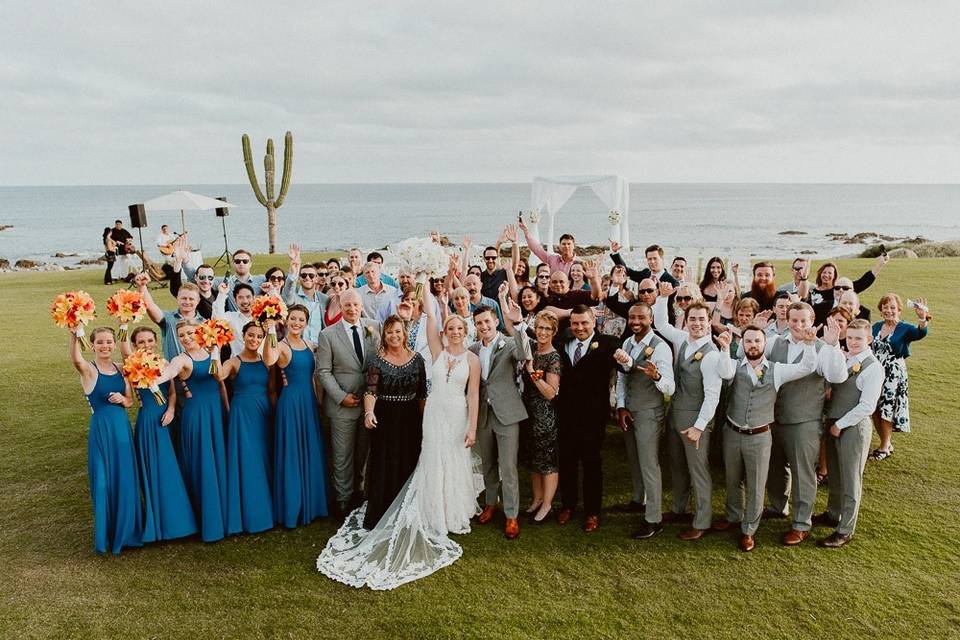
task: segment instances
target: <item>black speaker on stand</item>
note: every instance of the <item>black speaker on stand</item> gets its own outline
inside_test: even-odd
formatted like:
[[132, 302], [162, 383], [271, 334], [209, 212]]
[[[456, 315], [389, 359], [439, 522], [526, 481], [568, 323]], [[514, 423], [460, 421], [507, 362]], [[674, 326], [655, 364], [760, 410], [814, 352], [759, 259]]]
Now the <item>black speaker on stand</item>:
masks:
[[[142, 261], [144, 261], [146, 256], [142, 236], [142, 228], [148, 226], [144, 203], [136, 203], [128, 206], [129, 215], [132, 228], [136, 228], [138, 232], [141, 256], [143, 256]], [[132, 282], [128, 288], [133, 288]]]
[[[225, 219], [229, 214], [229, 207], [219, 207], [215, 209], [216, 216], [221, 220], [222, 226], [222, 232], [224, 244], [224, 250], [213, 265], [215, 270], [217, 266], [223, 262], [226, 266], [225, 277], [230, 275], [231, 255], [228, 246], [227, 234], [225, 224]], [[225, 196], [215, 198], [223, 202], [228, 202]]]

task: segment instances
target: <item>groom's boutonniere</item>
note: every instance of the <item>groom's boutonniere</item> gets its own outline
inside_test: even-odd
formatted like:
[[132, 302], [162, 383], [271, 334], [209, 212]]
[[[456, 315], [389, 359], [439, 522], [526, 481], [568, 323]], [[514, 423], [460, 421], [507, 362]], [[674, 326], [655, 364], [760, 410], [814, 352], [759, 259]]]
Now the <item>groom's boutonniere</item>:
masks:
[[594, 342], [590, 344], [590, 350], [594, 350], [598, 348], [599, 347], [599, 343], [598, 342]]
[[697, 351], [692, 358], [696, 361], [698, 361], [702, 360], [703, 356], [702, 352]]
[[373, 328], [369, 326], [366, 326], [365, 329], [367, 336], [373, 336], [374, 334]]
[[644, 350], [644, 354], [647, 358], [648, 357], [652, 356], [654, 352], [654, 348], [649, 346]]
[[862, 367], [860, 363], [858, 362], [854, 364], [853, 364], [851, 368], [851, 371], [855, 374], [860, 372]]
[[503, 341], [500, 341], [497, 348], [499, 350], [504, 348], [505, 344]]

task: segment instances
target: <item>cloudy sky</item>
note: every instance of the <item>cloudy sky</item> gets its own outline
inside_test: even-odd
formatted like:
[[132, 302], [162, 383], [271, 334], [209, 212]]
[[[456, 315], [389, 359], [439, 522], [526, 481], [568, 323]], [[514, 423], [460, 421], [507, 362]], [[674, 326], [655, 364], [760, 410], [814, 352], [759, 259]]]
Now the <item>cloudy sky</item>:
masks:
[[616, 4], [543, 2], [242, 2], [28, 2], [0, 0], [0, 103], [1, 185], [244, 183], [240, 135], [250, 133], [259, 157], [268, 135], [280, 140], [288, 128], [294, 135], [296, 182], [527, 182], [533, 175], [619, 173], [634, 181], [960, 182], [960, 2], [625, 2]]

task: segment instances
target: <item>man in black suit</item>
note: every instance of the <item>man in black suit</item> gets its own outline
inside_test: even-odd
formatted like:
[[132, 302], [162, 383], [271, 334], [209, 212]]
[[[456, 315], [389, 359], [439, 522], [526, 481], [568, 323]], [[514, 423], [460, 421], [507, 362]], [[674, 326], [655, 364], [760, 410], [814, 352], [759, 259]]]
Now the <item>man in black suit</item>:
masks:
[[[635, 270], [627, 267], [627, 274], [630, 279], [638, 283], [650, 277], [658, 287], [660, 282], [667, 282], [676, 288], [680, 284], [664, 267], [663, 257], [664, 253], [663, 248], [656, 244], [652, 244], [645, 249], [647, 268], [640, 270]], [[614, 264], [626, 266], [622, 258], [619, 254], [620, 244], [614, 241], [611, 245], [611, 258]]]
[[571, 518], [579, 500], [578, 481], [578, 465], [582, 465], [585, 519], [584, 530], [589, 533], [598, 529], [602, 500], [601, 444], [610, 412], [609, 391], [610, 374], [615, 367], [620, 368], [617, 358], [629, 361], [629, 356], [620, 349], [620, 342], [617, 338], [596, 332], [594, 310], [586, 305], [578, 305], [573, 308], [569, 319], [572, 339], [558, 342], [554, 345], [561, 356], [563, 367], [557, 405], [559, 425], [559, 465], [562, 508], [558, 515], [558, 524], [566, 524]]

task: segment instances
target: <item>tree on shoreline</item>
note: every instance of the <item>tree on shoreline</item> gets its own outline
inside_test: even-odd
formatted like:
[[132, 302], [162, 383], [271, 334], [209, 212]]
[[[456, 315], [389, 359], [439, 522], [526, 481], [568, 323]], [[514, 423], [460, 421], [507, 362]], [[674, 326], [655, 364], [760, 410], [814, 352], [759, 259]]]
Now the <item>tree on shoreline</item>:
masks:
[[269, 254], [276, 253], [277, 210], [282, 206], [289, 187], [292, 171], [293, 144], [291, 131], [286, 131], [284, 145], [284, 163], [279, 196], [275, 196], [275, 173], [274, 144], [272, 138], [268, 138], [266, 153], [264, 157], [265, 183], [265, 193], [260, 189], [253, 164], [249, 136], [243, 133], [242, 140], [243, 157], [248, 178], [258, 202], [267, 209], [268, 221], [268, 232]]

